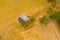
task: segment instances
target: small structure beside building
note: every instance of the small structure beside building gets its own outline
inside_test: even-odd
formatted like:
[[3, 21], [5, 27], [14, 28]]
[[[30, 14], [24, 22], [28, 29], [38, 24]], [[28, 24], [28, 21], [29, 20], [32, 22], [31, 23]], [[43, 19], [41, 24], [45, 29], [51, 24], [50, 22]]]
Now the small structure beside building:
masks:
[[23, 14], [18, 18], [18, 21], [24, 25], [26, 25], [30, 20], [30, 18]]

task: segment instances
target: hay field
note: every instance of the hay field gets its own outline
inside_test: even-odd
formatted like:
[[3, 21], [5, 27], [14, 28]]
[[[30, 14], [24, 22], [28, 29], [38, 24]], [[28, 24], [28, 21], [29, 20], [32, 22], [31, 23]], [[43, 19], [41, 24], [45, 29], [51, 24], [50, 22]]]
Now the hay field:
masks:
[[[46, 0], [0, 0], [0, 40], [60, 40], [59, 37], [57, 29], [55, 27], [58, 26], [56, 23], [51, 21], [48, 25], [46, 28], [46, 26], [41, 24], [41, 22], [40, 24], [38, 19], [40, 15], [42, 15], [46, 14], [46, 10], [47, 10], [49, 4], [46, 3]], [[25, 30], [26, 29], [22, 26], [23, 25], [19, 23], [17, 19], [22, 13], [26, 14], [28, 16], [35, 15], [36, 17], [36, 19], [34, 23], [33, 22], [33, 27], [29, 29]], [[36, 14], [38, 11], [38, 9], [41, 13], [40, 14]], [[52, 27], [54, 26], [54, 30]], [[29, 23], [29, 25], [28, 28], [30, 25]]]

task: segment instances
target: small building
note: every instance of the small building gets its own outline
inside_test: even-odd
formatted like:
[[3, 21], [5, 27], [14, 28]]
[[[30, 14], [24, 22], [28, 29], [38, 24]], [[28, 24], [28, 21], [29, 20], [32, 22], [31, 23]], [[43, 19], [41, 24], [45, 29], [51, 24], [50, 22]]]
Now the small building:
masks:
[[18, 18], [18, 21], [24, 25], [26, 25], [30, 20], [30, 18], [23, 14]]

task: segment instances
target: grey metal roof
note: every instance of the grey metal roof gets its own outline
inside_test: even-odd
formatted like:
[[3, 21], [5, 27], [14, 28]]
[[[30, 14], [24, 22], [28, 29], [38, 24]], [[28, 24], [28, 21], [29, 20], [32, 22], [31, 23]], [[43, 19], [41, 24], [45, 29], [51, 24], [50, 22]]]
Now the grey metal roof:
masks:
[[30, 19], [28, 19], [30, 18], [25, 15], [23, 13], [18, 19], [18, 21], [24, 25], [28, 23]]

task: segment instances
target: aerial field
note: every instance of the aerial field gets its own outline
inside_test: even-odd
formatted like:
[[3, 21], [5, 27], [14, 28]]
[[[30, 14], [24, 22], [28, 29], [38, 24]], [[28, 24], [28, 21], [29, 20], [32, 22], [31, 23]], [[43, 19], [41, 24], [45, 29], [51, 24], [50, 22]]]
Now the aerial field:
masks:
[[[53, 20], [52, 20], [46, 25], [45, 25], [40, 22], [39, 23], [39, 18], [43, 16], [43, 15], [47, 15], [47, 10], [50, 5], [51, 7], [51, 4], [46, 1], [48, 0], [0, 0], [0, 40], [60, 40], [59, 31], [58, 32], [59, 29], [57, 23]], [[25, 14], [25, 15], [30, 17], [34, 16], [35, 17], [35, 21], [28, 24], [26, 28], [24, 28], [24, 26], [20, 23], [18, 22], [18, 18], [21, 14]], [[56, 10], [54, 7], [54, 12]], [[50, 20], [50, 19], [49, 18], [49, 20]]]

